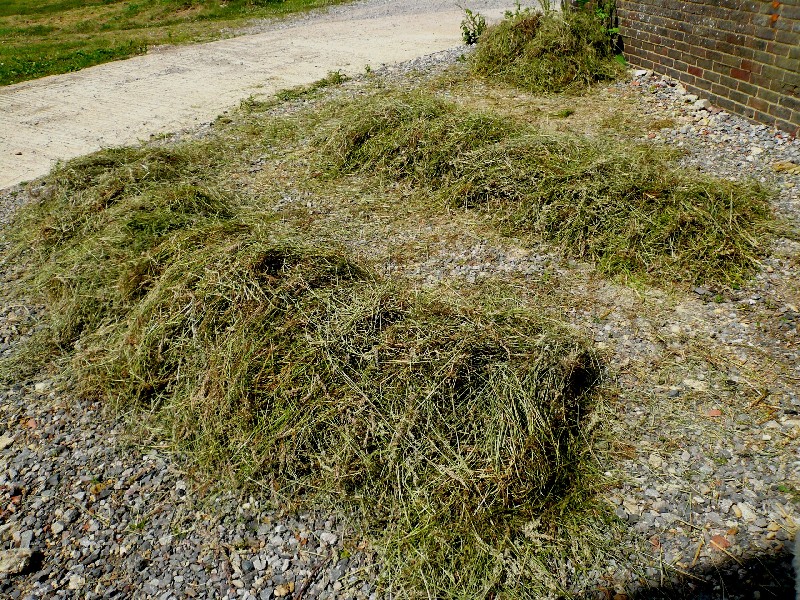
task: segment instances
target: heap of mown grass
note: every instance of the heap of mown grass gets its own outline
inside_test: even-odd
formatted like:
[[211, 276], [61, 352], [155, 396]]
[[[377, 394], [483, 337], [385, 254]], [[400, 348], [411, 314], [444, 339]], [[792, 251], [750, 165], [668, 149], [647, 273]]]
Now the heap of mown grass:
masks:
[[206, 160], [202, 147], [173, 150], [111, 150], [66, 165], [51, 176], [48, 191], [18, 219], [18, 242], [31, 247], [33, 280], [48, 304], [51, 323], [41, 334], [72, 358], [71, 369], [87, 394], [97, 394], [119, 407], [143, 409], [153, 416], [147, 424], [160, 430], [197, 465], [267, 486], [292, 501], [325, 497], [361, 511], [384, 546], [388, 583], [397, 594], [443, 598], [534, 597], [541, 581], [529, 582], [532, 561], [548, 562], [552, 555], [533, 552], [559, 535], [558, 525], [566, 522], [564, 503], [586, 492], [584, 455], [599, 366], [589, 347], [568, 329], [488, 294], [472, 300], [442, 294], [414, 295], [383, 282], [339, 251], [297, 239], [271, 216], [241, 207], [236, 198], [192, 177], [198, 161]]
[[752, 275], [770, 246], [772, 219], [767, 190], [754, 180], [732, 182], [679, 167], [674, 154], [650, 145], [582, 137], [565, 133], [547, 133], [486, 112], [476, 112], [425, 94], [390, 92], [343, 109], [334, 131], [325, 131], [324, 154], [328, 169], [335, 173], [376, 173], [386, 178], [404, 179], [432, 191], [452, 205], [483, 210], [497, 216], [510, 234], [531, 233], [561, 245], [571, 256], [594, 261], [602, 272], [612, 275], [631, 274], [657, 281], [701, 282], [714, 286], [735, 285]]
[[[44, 189], [46, 199], [30, 210], [22, 211], [16, 221], [16, 252], [34, 250], [37, 259], [47, 265], [35, 280], [52, 305], [63, 307], [51, 312], [49, 333], [36, 338], [36, 350], [18, 355], [12, 366], [17, 375], [31, 373], [40, 368], [49, 351], [69, 350], [87, 329], [91, 329], [109, 314], [125, 310], [127, 299], [143, 294], [142, 281], [162, 267], [169, 256], [159, 257], [149, 241], [206, 221], [233, 215], [229, 198], [203, 182], [203, 174], [213, 162], [213, 153], [203, 144], [183, 146], [179, 149], [112, 149], [72, 161], [52, 173]], [[101, 231], [102, 235], [92, 245], [87, 239], [91, 231]]]
[[518, 10], [496, 25], [488, 28], [481, 36], [471, 63], [474, 74], [499, 80], [535, 93], [577, 93], [594, 83], [617, 79], [624, 71], [623, 63], [618, 58], [606, 17], [599, 15], [593, 7], [577, 10], [535, 12], [528, 10]]

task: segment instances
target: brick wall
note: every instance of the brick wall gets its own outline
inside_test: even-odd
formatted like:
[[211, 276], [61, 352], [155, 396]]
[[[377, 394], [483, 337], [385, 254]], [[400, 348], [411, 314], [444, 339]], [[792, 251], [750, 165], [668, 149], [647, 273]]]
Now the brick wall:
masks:
[[618, 0], [617, 9], [626, 58], [631, 64], [665, 74], [681, 81], [688, 89], [724, 109], [800, 135], [800, 0], [788, 0], [784, 2], [759, 0]]

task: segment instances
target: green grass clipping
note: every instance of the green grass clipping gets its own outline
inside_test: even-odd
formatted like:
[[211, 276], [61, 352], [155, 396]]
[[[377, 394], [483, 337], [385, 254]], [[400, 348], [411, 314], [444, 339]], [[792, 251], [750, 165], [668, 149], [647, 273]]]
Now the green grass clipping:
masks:
[[499, 289], [468, 296], [444, 292], [414, 293], [383, 280], [336, 248], [312, 244], [266, 214], [243, 210], [235, 197], [193, 177], [209, 155], [201, 144], [187, 144], [174, 149], [113, 149], [66, 164], [51, 175], [45, 194], [18, 217], [18, 240], [31, 240], [32, 282], [48, 304], [51, 320], [27, 353], [9, 368], [31, 367], [44, 348], [70, 358], [69, 369], [85, 395], [100, 397], [119, 409], [150, 415], [146, 422], [193, 463], [211, 472], [232, 474], [241, 483], [263, 485], [288, 503], [328, 502], [359, 514], [383, 550], [385, 586], [395, 594], [415, 597], [428, 592], [443, 598], [528, 597], [519, 590], [537, 589], [544, 566], [558, 552], [533, 552], [546, 540], [556, 540], [566, 506], [584, 499], [593, 482], [588, 454], [602, 365], [588, 343], [571, 329], [523, 307]]
[[598, 82], [615, 80], [625, 72], [614, 44], [614, 31], [609, 28], [607, 15], [595, 9], [584, 8], [580, 10], [534, 12], [530, 10], [518, 10], [496, 25], [489, 27], [480, 37], [471, 65], [475, 74], [511, 84], [533, 93], [577, 93]]
[[653, 283], [680, 282], [707, 285], [722, 289], [741, 284], [755, 273], [771, 244], [774, 219], [769, 205], [770, 189], [754, 180], [732, 181], [680, 167], [677, 153], [648, 144], [541, 131], [487, 111], [475, 111], [425, 93], [388, 92], [342, 110], [337, 124], [320, 138], [326, 168], [334, 176], [356, 172], [409, 181], [447, 205], [488, 213], [510, 235], [529, 235], [559, 245], [569, 256], [594, 262], [602, 273], [613, 276], [633, 276]]

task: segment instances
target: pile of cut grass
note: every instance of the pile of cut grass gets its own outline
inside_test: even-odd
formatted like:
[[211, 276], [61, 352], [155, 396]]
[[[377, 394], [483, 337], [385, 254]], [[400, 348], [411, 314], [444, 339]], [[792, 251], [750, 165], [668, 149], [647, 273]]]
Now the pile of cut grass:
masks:
[[389, 586], [407, 595], [448, 598], [524, 597], [542, 581], [531, 582], [527, 565], [552, 559], [536, 553], [543, 540], [558, 539], [567, 504], [585, 496], [589, 482], [585, 453], [591, 433], [590, 415], [600, 370], [596, 356], [574, 332], [508, 300], [498, 290], [470, 299], [440, 293], [415, 295], [383, 282], [335, 248], [315, 246], [286, 231], [284, 225], [203, 181], [188, 182], [204, 153], [189, 146], [187, 150], [110, 150], [66, 165], [51, 176], [47, 193], [18, 219], [17, 242], [31, 248], [33, 281], [47, 302], [52, 322], [39, 334], [72, 359], [71, 369], [87, 394], [95, 394], [122, 408], [143, 409], [153, 415], [149, 422], [201, 467], [273, 488], [277, 495], [296, 502], [324, 497], [353, 508], [368, 519], [368, 530], [383, 540]]
[[613, 36], [608, 27], [607, 19], [588, 9], [575, 10], [536, 12], [524, 10], [509, 14], [503, 21], [487, 29], [480, 38], [477, 49], [472, 59], [472, 69], [475, 74], [507, 83], [534, 93], [574, 93], [582, 91], [594, 83], [615, 80], [624, 73], [624, 62], [620, 60], [614, 45]]
[[433, 192], [452, 205], [480, 209], [496, 216], [510, 234], [529, 233], [560, 245], [570, 256], [595, 262], [601, 272], [611, 275], [633, 275], [655, 281], [691, 282], [721, 287], [737, 285], [754, 273], [769, 248], [773, 221], [768, 190], [754, 180], [731, 181], [680, 168], [673, 153], [649, 145], [583, 137], [565, 133], [547, 133], [486, 112], [476, 112], [425, 94], [392, 92], [344, 108], [334, 131], [325, 131], [324, 158], [332, 174], [375, 173], [387, 179], [404, 179]]
[[340, 125], [329, 138], [327, 131], [319, 141], [323, 146], [325, 156], [331, 159], [328, 169], [340, 173], [373, 172], [387, 179], [412, 179], [415, 183], [439, 185], [452, 174], [452, 159], [491, 143], [498, 143], [515, 135], [516, 123], [487, 112], [478, 112], [460, 109], [456, 105], [426, 93], [416, 92], [401, 94], [391, 92], [346, 105], [343, 109]]
[[[44, 199], [32, 209], [21, 212], [12, 231], [17, 252], [31, 252], [47, 267], [36, 275], [37, 288], [47, 297], [50, 307], [60, 307], [51, 311], [51, 326], [47, 335], [38, 336], [35, 344], [5, 367], [18, 376], [36, 372], [53, 351], [70, 350], [75, 342], [109, 315], [117, 315], [127, 310], [129, 303], [144, 294], [151, 276], [158, 273], [171, 258], [166, 248], [158, 252], [154, 240], [168, 241], [174, 232], [233, 216], [234, 208], [229, 197], [203, 181], [203, 174], [213, 162], [213, 154], [206, 145], [198, 144], [172, 149], [119, 148], [107, 150], [72, 161], [53, 172], [44, 188]], [[106, 284], [114, 291], [103, 289]]]

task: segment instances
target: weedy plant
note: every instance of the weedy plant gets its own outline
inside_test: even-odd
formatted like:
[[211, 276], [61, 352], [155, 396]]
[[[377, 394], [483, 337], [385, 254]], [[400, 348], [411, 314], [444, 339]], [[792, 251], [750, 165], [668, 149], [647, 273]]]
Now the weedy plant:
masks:
[[561, 109], [555, 112], [553, 115], [555, 118], [564, 119], [569, 117], [575, 113], [575, 110], [570, 108], [564, 108], [566, 109]]
[[594, 261], [602, 272], [613, 275], [633, 275], [657, 281], [682, 281], [723, 287], [739, 283], [753, 274], [769, 247], [773, 222], [768, 200], [770, 191], [756, 181], [730, 181], [682, 169], [675, 163], [675, 154], [648, 144], [623, 143], [609, 139], [593, 139], [565, 133], [546, 133], [488, 112], [473, 111], [425, 94], [393, 93], [378, 96], [343, 111], [336, 130], [324, 134], [329, 169], [334, 173], [362, 172], [409, 180], [452, 205], [482, 210], [494, 215], [506, 230], [514, 234], [530, 233], [556, 243], [573, 256]]
[[[196, 176], [200, 167], [208, 169], [208, 147], [190, 144], [177, 150], [110, 150], [65, 165], [50, 176], [48, 192], [18, 218], [17, 242], [31, 253], [33, 282], [48, 304], [52, 321], [38, 336], [71, 359], [70, 368], [86, 394], [98, 395], [118, 407], [145, 410], [148, 426], [168, 439], [198, 465], [262, 485], [294, 503], [323, 498], [360, 513], [385, 550], [386, 585], [395, 593], [446, 598], [532, 597], [558, 551], [554, 540], [579, 528], [571, 516], [591, 485], [589, 447], [600, 364], [588, 345], [571, 330], [522, 307], [500, 288], [469, 298], [446, 293], [412, 294], [385, 282], [335, 248], [295, 235], [270, 212], [262, 212]], [[592, 551], [577, 551], [569, 560], [592, 560]]]
[[587, 4], [574, 10], [566, 9], [559, 11], [550, 9], [548, 3], [543, 13], [521, 8], [506, 14], [506, 18], [498, 24], [487, 29], [473, 58], [471, 70], [478, 75], [495, 79], [517, 86], [534, 93], [580, 92], [593, 83], [615, 79], [623, 73], [623, 66], [617, 56], [616, 39], [618, 30], [610, 26], [610, 8]]
[[461, 23], [462, 37], [465, 44], [469, 45], [473, 45], [477, 43], [480, 37], [486, 29], [487, 26], [485, 18], [481, 14], [466, 8], [464, 10], [465, 16]]

